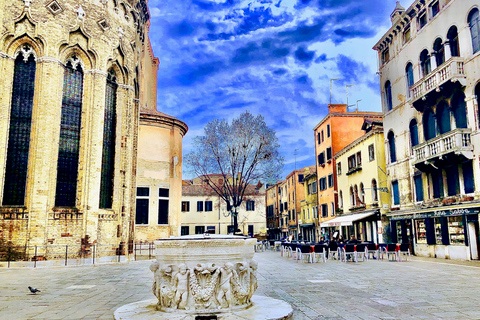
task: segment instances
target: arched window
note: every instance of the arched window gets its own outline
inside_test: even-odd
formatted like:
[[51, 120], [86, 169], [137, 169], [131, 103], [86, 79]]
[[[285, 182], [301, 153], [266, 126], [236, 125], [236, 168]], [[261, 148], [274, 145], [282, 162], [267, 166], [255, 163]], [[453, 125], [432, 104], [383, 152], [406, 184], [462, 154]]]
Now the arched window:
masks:
[[341, 190], [340, 189], [339, 196], [339, 207], [342, 208], [343, 208], [343, 194]]
[[431, 72], [430, 57], [428, 51], [425, 49], [421, 52], [420, 57], [420, 64], [422, 73], [422, 77], [424, 77], [430, 73]]
[[392, 100], [391, 84], [388, 80], [385, 84], [385, 99], [386, 109], [387, 111], [392, 110], [393, 107]]
[[434, 43], [433, 49], [434, 51], [437, 67], [441, 66], [445, 61], [444, 45], [441, 38], [437, 38]]
[[470, 29], [472, 41], [473, 54], [480, 50], [480, 31], [479, 14], [479, 10], [475, 8], [471, 10], [468, 17], [468, 21]]
[[61, 115], [61, 122], [59, 144], [59, 150], [57, 166], [57, 180], [56, 189], [55, 206], [60, 207], [73, 207], [76, 203], [76, 196], [79, 156], [82, 105], [83, 85], [83, 71], [79, 60], [75, 55], [67, 62], [64, 73], [63, 93]]
[[392, 163], [396, 162], [396, 158], [395, 141], [395, 137], [393, 131], [390, 131], [387, 136], [389, 149], [390, 155], [390, 162]]
[[454, 95], [451, 101], [451, 104], [454, 115], [456, 126], [458, 128], [467, 128], [467, 120], [466, 109], [465, 96], [463, 92], [459, 92], [455, 94]]
[[15, 60], [14, 65], [13, 85], [12, 93], [9, 132], [8, 133], [8, 142], [5, 171], [5, 179], [2, 205], [25, 205], [26, 186], [28, 167], [29, 149], [32, 117], [32, 113], [36, 67], [34, 52], [28, 45], [24, 45]]
[[423, 125], [425, 141], [434, 138], [436, 135], [436, 131], [434, 114], [430, 108], [429, 108], [427, 109], [426, 109], [423, 115]]
[[353, 188], [354, 187], [350, 187], [350, 206], [353, 207], [355, 206], [355, 200]]
[[365, 194], [364, 187], [363, 183], [360, 183], [360, 189], [359, 198], [362, 203], [366, 202], [365, 201], [365, 196], [364, 198]]
[[447, 38], [449, 43], [451, 56], [453, 57], [461, 55], [460, 54], [459, 49], [458, 34], [457, 27], [455, 26], [451, 26], [447, 34]]
[[356, 207], [358, 204], [359, 197], [358, 192], [358, 188], [356, 184], [354, 187], [354, 203]]
[[406, 76], [407, 86], [409, 88], [414, 85], [413, 65], [411, 62], [410, 62], [409, 62], [406, 67], [405, 72]]
[[447, 103], [443, 101], [438, 104], [436, 112], [437, 116], [437, 122], [439, 134], [443, 134], [448, 132], [451, 131], [450, 116], [450, 111], [449, 111]]
[[112, 68], [108, 73], [106, 87], [106, 97], [104, 119], [104, 127], [103, 144], [101, 176], [100, 193], [100, 208], [112, 208], [114, 184], [114, 171], [115, 149], [116, 107], [117, 82], [115, 74]]
[[373, 179], [372, 182], [372, 201], [375, 202], [373, 203], [378, 202], [378, 196], [377, 183], [375, 179]]
[[418, 145], [419, 143], [418, 134], [418, 130], [417, 123], [416, 119], [412, 119], [410, 122], [409, 126], [410, 132], [411, 145], [412, 147]]

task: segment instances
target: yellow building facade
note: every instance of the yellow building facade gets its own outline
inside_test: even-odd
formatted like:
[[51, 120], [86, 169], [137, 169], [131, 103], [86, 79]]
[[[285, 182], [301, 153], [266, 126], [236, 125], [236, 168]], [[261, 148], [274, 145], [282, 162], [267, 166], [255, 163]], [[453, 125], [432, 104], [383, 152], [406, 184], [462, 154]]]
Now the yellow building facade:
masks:
[[366, 119], [362, 127], [365, 133], [341, 150], [335, 156], [338, 193], [338, 207], [335, 218], [321, 223], [321, 227], [329, 233], [336, 231], [346, 239], [353, 235], [359, 240], [366, 241], [372, 241], [376, 243], [383, 243], [383, 235], [384, 229], [381, 218], [389, 207], [390, 197], [388, 191], [385, 169], [385, 153], [382, 120]]
[[305, 168], [303, 182], [305, 198], [301, 202], [301, 216], [299, 222], [300, 231], [304, 240], [310, 242], [316, 242], [319, 238], [317, 230], [318, 222], [317, 192], [317, 178], [314, 166], [313, 168]]

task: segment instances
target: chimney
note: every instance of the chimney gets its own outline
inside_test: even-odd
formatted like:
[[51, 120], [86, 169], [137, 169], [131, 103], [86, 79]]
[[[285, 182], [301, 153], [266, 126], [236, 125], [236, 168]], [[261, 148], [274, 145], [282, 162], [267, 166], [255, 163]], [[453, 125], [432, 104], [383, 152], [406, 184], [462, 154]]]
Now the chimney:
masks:
[[328, 105], [329, 111], [329, 113], [347, 113], [347, 105], [345, 104], [330, 104]]
[[391, 16], [391, 21], [393, 26], [394, 24], [400, 20], [401, 16], [405, 11], [405, 9], [400, 5], [400, 1], [397, 1], [396, 4], [396, 6], [394, 10], [390, 16]]

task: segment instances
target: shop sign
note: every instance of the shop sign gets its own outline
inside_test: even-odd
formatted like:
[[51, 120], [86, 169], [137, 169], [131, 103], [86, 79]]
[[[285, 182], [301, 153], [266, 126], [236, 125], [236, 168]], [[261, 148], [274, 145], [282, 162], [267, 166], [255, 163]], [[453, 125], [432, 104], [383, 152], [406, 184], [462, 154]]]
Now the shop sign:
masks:
[[463, 208], [461, 209], [439, 210], [429, 212], [419, 213], [406, 214], [406, 215], [391, 216], [390, 219], [392, 221], [410, 219], [419, 219], [437, 217], [457, 216], [461, 215], [480, 214], [480, 208]]

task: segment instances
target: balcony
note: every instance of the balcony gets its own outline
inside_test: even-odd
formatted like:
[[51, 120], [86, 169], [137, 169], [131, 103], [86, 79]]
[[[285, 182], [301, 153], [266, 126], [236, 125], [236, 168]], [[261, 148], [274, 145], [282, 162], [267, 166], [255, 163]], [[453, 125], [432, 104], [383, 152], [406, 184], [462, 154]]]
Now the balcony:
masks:
[[441, 91], [441, 86], [446, 84], [447, 82], [456, 83], [457, 81], [464, 85], [466, 84], [466, 76], [464, 70], [464, 59], [461, 57], [453, 57], [435, 69], [416, 83], [410, 87], [409, 92], [408, 102], [413, 105], [419, 111], [418, 105], [420, 101], [425, 101], [428, 95], [434, 92], [437, 93]]
[[437, 168], [442, 165], [441, 161], [455, 161], [459, 160], [458, 157], [463, 157], [467, 159], [473, 159], [473, 147], [471, 141], [471, 129], [467, 128], [458, 128], [436, 137], [418, 145], [413, 147], [413, 165], [422, 171], [428, 171], [429, 167]]

